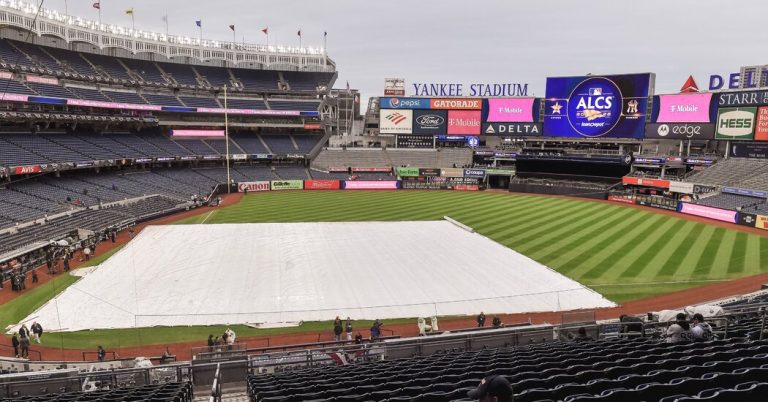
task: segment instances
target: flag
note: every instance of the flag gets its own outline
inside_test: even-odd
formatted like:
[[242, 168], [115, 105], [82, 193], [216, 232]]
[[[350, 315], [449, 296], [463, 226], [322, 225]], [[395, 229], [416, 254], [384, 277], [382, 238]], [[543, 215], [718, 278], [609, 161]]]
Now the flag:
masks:
[[261, 30], [263, 33], [268, 35], [268, 27], [265, 28]]
[[346, 84], [346, 90], [349, 91], [350, 91], [350, 85], [347, 79]]
[[301, 31], [302, 30], [298, 30], [297, 34], [300, 38], [302, 36]]
[[201, 20], [196, 20], [195, 22], [196, 26], [201, 27], [202, 27], [202, 23]]
[[327, 37], [327, 31], [324, 31], [324, 37]]
[[92, 4], [93, 8], [101, 10], [100, 9], [100, 1], [98, 1]]
[[131, 8], [126, 10], [125, 9], [125, 14], [128, 15], [133, 16], [134, 12], [133, 8]]
[[233, 31], [235, 31], [235, 25], [229, 25], [229, 28]]
[[168, 21], [168, 16], [167, 14], [162, 16], [162, 21], [165, 23], [169, 22]]

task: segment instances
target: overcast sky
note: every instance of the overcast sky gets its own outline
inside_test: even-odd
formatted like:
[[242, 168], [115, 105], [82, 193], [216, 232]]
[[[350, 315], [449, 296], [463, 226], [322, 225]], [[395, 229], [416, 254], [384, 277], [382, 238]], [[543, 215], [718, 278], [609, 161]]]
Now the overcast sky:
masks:
[[[169, 14], [170, 34], [198, 36], [195, 20], [202, 20], [204, 38], [231, 41], [230, 23], [237, 26], [237, 41], [264, 43], [267, 37], [259, 31], [269, 26], [271, 44], [299, 45], [297, 31], [301, 29], [304, 46], [323, 46], [323, 31], [328, 31], [327, 46], [329, 55], [337, 64], [339, 76], [335, 86], [341, 89], [348, 82], [354, 88], [359, 88], [365, 97], [382, 94], [384, 77], [406, 78], [407, 94], [413, 94], [413, 82], [502, 83], [529, 83], [529, 95], [543, 96], [546, 76], [646, 72], [656, 72], [656, 93], [677, 92], [689, 74], [693, 74], [702, 90], [707, 88], [710, 74], [726, 75], [743, 65], [768, 64], [768, 32], [764, 29], [768, 6], [767, 0], [716, 1], [712, 0], [477, 0], [465, 1], [443, 0], [214, 0], [102, 0], [102, 22], [130, 25], [132, 20], [124, 12], [126, 8], [134, 7], [136, 28], [165, 32], [162, 14]], [[97, 0], [68, 0], [69, 14], [96, 19], [98, 14], [91, 4]], [[45, 0], [45, 7], [64, 11], [65, 0]]]

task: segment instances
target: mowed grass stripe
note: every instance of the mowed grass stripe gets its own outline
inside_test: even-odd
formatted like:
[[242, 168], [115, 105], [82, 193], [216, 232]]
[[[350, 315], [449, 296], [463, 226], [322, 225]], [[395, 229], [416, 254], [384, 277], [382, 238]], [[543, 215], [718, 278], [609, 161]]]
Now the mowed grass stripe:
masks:
[[713, 263], [710, 273], [710, 278], [714, 279], [726, 277], [731, 261], [731, 256], [735, 241], [736, 234], [735, 231], [727, 231], [724, 235]]
[[722, 228], [714, 228], [713, 232], [702, 253], [696, 266], [690, 275], [688, 279], [699, 278], [708, 278], [714, 264], [715, 258], [722, 243], [726, 229]]
[[483, 227], [484, 234], [490, 237], [494, 237], [513, 227], [528, 223], [534, 220], [542, 219], [547, 216], [551, 216], [554, 210], [558, 210], [567, 203], [565, 201], [557, 199], [546, 199], [537, 205], [517, 212], [525, 217], [525, 218], [518, 221], [511, 219], [499, 219], [492, 223]]
[[577, 209], [577, 212], [568, 217], [564, 224], [558, 220], [554, 220], [542, 226], [537, 230], [531, 232], [530, 236], [525, 236], [516, 243], [515, 247], [527, 254], [530, 254], [545, 247], [551, 242], [553, 238], [568, 236], [574, 228], [586, 227], [588, 222], [593, 222], [604, 218], [609, 213], [599, 205], [595, 205], [590, 207]]
[[584, 264], [598, 252], [605, 249], [618, 240], [622, 233], [626, 233], [634, 229], [649, 218], [645, 213], [639, 213], [623, 222], [619, 223], [591, 239], [581, 243], [581, 252], [567, 261], [557, 266], [557, 269], [561, 272], [566, 273], [573, 278], [578, 278], [577, 269]]
[[682, 262], [687, 258], [689, 258], [690, 252], [694, 249], [689, 246], [695, 244], [702, 232], [700, 225], [695, 223], [691, 222], [689, 231], [682, 241], [680, 246], [676, 252], [671, 254], [662, 266], [657, 274], [657, 278], [664, 279], [662, 278], [672, 277], [677, 271]]
[[596, 224], [604, 220], [612, 215], [613, 211], [607, 208], [601, 207], [596, 210], [588, 209], [589, 215], [582, 218], [570, 220], [565, 224], [559, 225], [556, 229], [552, 230], [545, 234], [534, 238], [530, 238], [529, 244], [518, 246], [526, 255], [532, 256], [551, 245], [571, 236], [580, 229], [592, 227]]
[[710, 225], [700, 224], [693, 230], [701, 231], [701, 235], [697, 239], [695, 243], [687, 245], [690, 247], [686, 258], [679, 265], [672, 277], [672, 281], [690, 280], [692, 272], [698, 267], [706, 253], [706, 246], [709, 242], [715, 231], [715, 227]]
[[657, 223], [662, 219], [662, 215], [657, 215], [640, 224], [636, 229], [634, 236], [630, 236], [630, 232], [626, 232], [622, 235], [614, 239], [614, 243], [609, 245], [604, 250], [597, 253], [597, 256], [604, 255], [603, 259], [593, 265], [595, 266], [585, 272], [580, 277], [585, 280], [594, 280], [613, 267], [623, 256], [627, 254], [643, 240], [649, 236], [658, 229]]
[[599, 226], [591, 227], [586, 227], [581, 230], [575, 231], [571, 235], [553, 243], [539, 252], [530, 256], [552, 267], [557, 266], [561, 260], [565, 260], [575, 253], [583, 249], [583, 244], [589, 241], [624, 221], [631, 215], [637, 211], [628, 208], [621, 208], [609, 219], [601, 222]]
[[733, 250], [730, 258], [731, 262], [728, 267], [727, 271], [728, 275], [731, 275], [743, 272], [744, 270], [747, 242], [747, 234], [743, 232], [738, 232], [740, 233], [736, 233]]
[[502, 239], [505, 241], [499, 241], [504, 244], [509, 244], [508, 240], [511, 236], [515, 236], [521, 234], [529, 233], [531, 229], [553, 222], [572, 214], [572, 209], [565, 207], [557, 209], [555, 213], [550, 209], [545, 209], [536, 213], [526, 214], [525, 218], [525, 222], [513, 222], [515, 221], [504, 222], [503, 226], [497, 226], [495, 230], [488, 231], [488, 235], [496, 239]]
[[760, 268], [762, 261], [760, 257], [760, 237], [752, 234], [748, 234], [747, 239], [747, 246], [745, 251], [744, 269], [741, 274], [752, 275], [760, 273]]
[[647, 247], [645, 251], [634, 260], [617, 278], [621, 280], [628, 280], [636, 278], [648, 267], [649, 263], [665, 246], [669, 246], [670, 242], [687, 223], [683, 220], [670, 220], [667, 224], [672, 226], [667, 228], [662, 227], [663, 232], [652, 244]]

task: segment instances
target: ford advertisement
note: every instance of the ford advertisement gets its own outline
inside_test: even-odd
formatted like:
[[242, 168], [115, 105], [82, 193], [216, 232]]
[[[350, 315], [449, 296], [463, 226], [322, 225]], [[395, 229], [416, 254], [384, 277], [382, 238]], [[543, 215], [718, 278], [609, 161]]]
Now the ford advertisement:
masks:
[[414, 110], [413, 134], [445, 135], [447, 131], [448, 119], [448, 115], [447, 111], [441, 110]]

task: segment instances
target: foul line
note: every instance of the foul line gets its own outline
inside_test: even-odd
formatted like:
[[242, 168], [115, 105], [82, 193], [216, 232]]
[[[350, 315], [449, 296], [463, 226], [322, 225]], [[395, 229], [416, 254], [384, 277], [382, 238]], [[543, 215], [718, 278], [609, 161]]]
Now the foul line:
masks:
[[621, 286], [647, 285], [670, 284], [700, 283], [713, 282], [723, 282], [733, 280], [731, 279], [712, 279], [708, 280], [704, 280], [682, 281], [674, 281], [652, 282], [628, 283], [606, 284], [587, 284], [584, 286], [595, 287]]
[[215, 210], [210, 212], [206, 215], [205, 219], [201, 222], [201, 224], [205, 224], [205, 223], [211, 216], [215, 211]]

